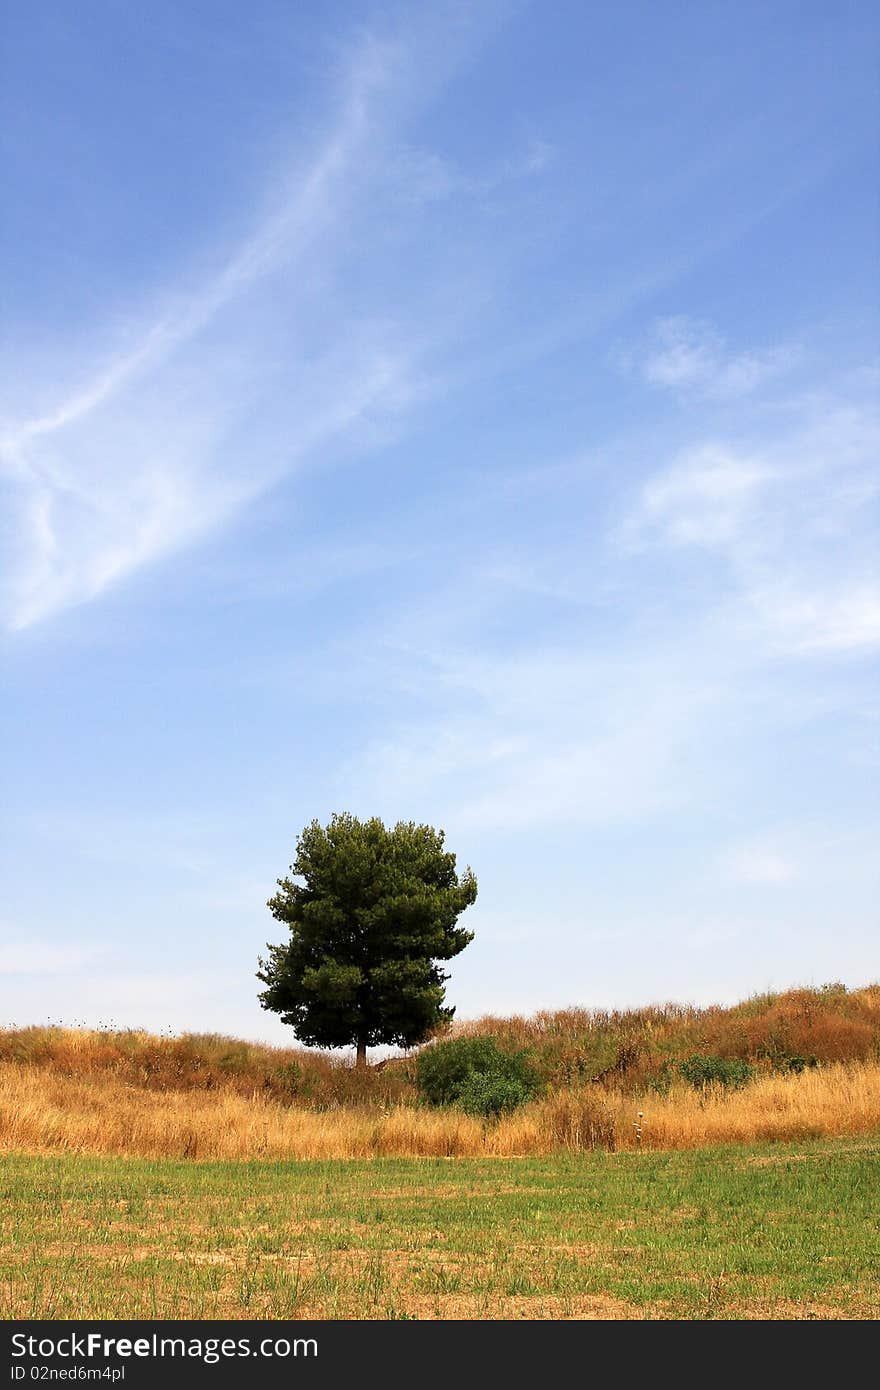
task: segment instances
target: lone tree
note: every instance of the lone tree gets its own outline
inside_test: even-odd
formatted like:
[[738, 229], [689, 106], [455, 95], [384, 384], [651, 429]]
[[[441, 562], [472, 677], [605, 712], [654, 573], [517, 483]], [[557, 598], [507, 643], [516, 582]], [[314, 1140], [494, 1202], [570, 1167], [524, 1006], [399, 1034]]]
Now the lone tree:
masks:
[[409, 1047], [423, 1040], [434, 1027], [454, 1014], [454, 1008], [443, 1008], [446, 974], [435, 964], [459, 954], [474, 936], [455, 922], [477, 896], [477, 882], [469, 866], [459, 879], [454, 855], [444, 850], [444, 831], [404, 821], [389, 829], [376, 817], [363, 822], [351, 814], [335, 814], [326, 828], [314, 820], [300, 835], [290, 872], [304, 882], [278, 879], [279, 892], [267, 902], [273, 916], [290, 927], [289, 942], [268, 946], [268, 959], [260, 959], [257, 977], [268, 987], [258, 995], [264, 1008], [279, 1013], [303, 1044], [334, 1048], [355, 1044], [358, 1067], [366, 1064], [366, 1048], [380, 1043]]

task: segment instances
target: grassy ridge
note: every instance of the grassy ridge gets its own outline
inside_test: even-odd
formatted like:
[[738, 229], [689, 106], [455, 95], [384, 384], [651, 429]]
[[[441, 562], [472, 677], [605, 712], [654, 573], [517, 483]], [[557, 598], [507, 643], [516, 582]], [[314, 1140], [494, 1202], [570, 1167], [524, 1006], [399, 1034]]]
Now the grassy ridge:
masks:
[[0, 1309], [6, 1317], [633, 1318], [872, 1318], [880, 1315], [876, 1273], [880, 1257], [880, 1153], [876, 1141], [822, 1141], [790, 1146], [726, 1148], [662, 1154], [602, 1153], [505, 1162], [380, 1160], [367, 1163], [195, 1163], [8, 1155], [0, 1168]]
[[[695, 1053], [747, 1060], [764, 1073], [787, 1070], [791, 1062], [880, 1062], [880, 984], [851, 991], [841, 984], [757, 996], [727, 1009], [717, 1006], [700, 1009], [671, 1003], [630, 1011], [571, 1009], [538, 1012], [531, 1017], [485, 1018], [453, 1026], [453, 1035], [491, 1035], [509, 1047], [527, 1049], [546, 1085], [551, 1088], [597, 1082], [631, 1094], [667, 1085], [682, 1060]], [[412, 1058], [394, 1059], [381, 1069], [355, 1070], [346, 1059], [301, 1048], [277, 1048], [214, 1034], [154, 1035], [138, 1030], [90, 1030], [48, 1026], [0, 1029], [0, 1063], [13, 1062], [74, 1078], [109, 1076], [136, 1087], [157, 1091], [223, 1091], [251, 1097], [255, 1092], [282, 1102], [320, 1110], [346, 1104], [398, 1104], [416, 1100]]]
[[[277, 1049], [213, 1035], [156, 1036], [136, 1031], [29, 1028], [0, 1030], [0, 1150], [73, 1151], [152, 1157], [225, 1158], [541, 1155], [561, 1150], [687, 1147], [724, 1142], [880, 1132], [880, 986], [850, 991], [839, 985], [755, 998], [729, 1009], [694, 1009], [671, 1005], [621, 1013], [575, 1010], [536, 1014], [532, 1019], [485, 1019], [457, 1028], [460, 1034], [491, 1034], [507, 1047], [527, 1049], [545, 1085], [540, 1098], [491, 1124], [456, 1110], [433, 1110], [419, 1104], [412, 1057], [365, 1070], [303, 1049]], [[756, 1079], [740, 1091], [694, 1090], [681, 1075], [692, 1056], [742, 1059]]]
[[490, 1035], [508, 1046], [526, 1048], [549, 1085], [563, 1085], [598, 1079], [634, 1095], [647, 1088], [663, 1089], [684, 1059], [695, 1054], [747, 1061], [764, 1073], [789, 1070], [792, 1064], [880, 1061], [880, 984], [849, 991], [842, 983], [755, 996], [730, 1007], [695, 1008], [672, 1003], [627, 1011], [572, 1009], [538, 1012], [530, 1017], [498, 1018], [488, 1017], [460, 1026], [460, 1033]]

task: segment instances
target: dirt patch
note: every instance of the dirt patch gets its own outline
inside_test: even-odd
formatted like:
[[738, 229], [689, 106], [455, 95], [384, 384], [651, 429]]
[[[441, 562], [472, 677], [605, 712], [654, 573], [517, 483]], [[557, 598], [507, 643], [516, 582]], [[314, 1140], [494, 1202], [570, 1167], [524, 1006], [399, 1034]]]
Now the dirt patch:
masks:
[[549, 1253], [571, 1255], [579, 1259], [587, 1260], [592, 1259], [607, 1252], [609, 1247], [595, 1243], [535, 1242], [518, 1242], [512, 1247], [515, 1251], [541, 1255]]
[[[467, 1320], [633, 1320], [645, 1318], [644, 1309], [620, 1299], [602, 1295], [544, 1296], [514, 1296], [454, 1294], [432, 1295], [403, 1295], [397, 1294], [389, 1307], [365, 1314], [362, 1309], [349, 1315], [360, 1319]], [[305, 1319], [327, 1317], [326, 1308], [322, 1313], [320, 1305], [306, 1305], [297, 1309], [297, 1316]]]
[[370, 1190], [370, 1200], [380, 1201], [388, 1199], [429, 1198], [451, 1199], [469, 1197], [492, 1198], [503, 1195], [552, 1195], [562, 1189], [557, 1188], [549, 1189], [543, 1186], [510, 1183], [506, 1184], [493, 1183], [488, 1177], [484, 1184], [464, 1184], [454, 1183], [430, 1185], [412, 1185], [404, 1187], [377, 1187]]

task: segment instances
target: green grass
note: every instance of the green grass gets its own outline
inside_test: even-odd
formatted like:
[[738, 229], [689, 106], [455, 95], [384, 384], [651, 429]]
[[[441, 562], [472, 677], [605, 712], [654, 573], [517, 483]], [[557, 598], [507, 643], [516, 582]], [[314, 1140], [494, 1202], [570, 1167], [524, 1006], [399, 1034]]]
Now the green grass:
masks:
[[497, 1318], [545, 1317], [726, 1318], [878, 1317], [880, 1309], [880, 1143], [851, 1140], [663, 1153], [625, 1153], [524, 1160], [393, 1160], [290, 1163], [206, 1163], [12, 1155], [0, 1160], [0, 1307], [4, 1317]]

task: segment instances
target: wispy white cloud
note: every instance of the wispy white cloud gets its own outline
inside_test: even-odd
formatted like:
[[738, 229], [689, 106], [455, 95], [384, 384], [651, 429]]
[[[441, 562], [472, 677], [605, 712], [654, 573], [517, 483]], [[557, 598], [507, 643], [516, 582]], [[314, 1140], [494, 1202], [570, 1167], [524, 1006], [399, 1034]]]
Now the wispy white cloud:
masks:
[[866, 653], [880, 648], [880, 582], [860, 582], [856, 579], [849, 583], [838, 584], [829, 591], [814, 590], [791, 583], [757, 587], [750, 592], [750, 600], [768, 628], [780, 636], [788, 650], [805, 654]]
[[[47, 343], [41, 370], [23, 366], [5, 396], [14, 403], [0, 420], [0, 486], [17, 525], [2, 580], [1, 615], [8, 629], [21, 629], [99, 596], [125, 578], [186, 547], [229, 520], [318, 449], [371, 447], [396, 433], [406, 412], [431, 390], [423, 359], [449, 332], [450, 306], [474, 302], [432, 257], [429, 277], [391, 307], [386, 290], [387, 225], [376, 215], [395, 186], [417, 207], [439, 197], [468, 198], [541, 173], [553, 155], [549, 145], [536, 139], [487, 171], [462, 172], [440, 153], [407, 144], [408, 120], [506, 17], [506, 5], [492, 5], [470, 15], [451, 3], [388, 25], [382, 39], [368, 33], [334, 65], [335, 111], [309, 157], [297, 149], [285, 169], [266, 172], [267, 195], [248, 235], [200, 249], [211, 273], [155, 268], [166, 280], [146, 311], [126, 301], [108, 307], [105, 322], [86, 325], [75, 343]], [[357, 293], [345, 294], [345, 274], [356, 274]], [[426, 316], [420, 294], [443, 308]]]
[[796, 365], [801, 354], [795, 346], [782, 346], [762, 351], [734, 352], [729, 349], [724, 339], [711, 324], [683, 316], [659, 320], [654, 326], [650, 344], [641, 357], [641, 368], [646, 380], [653, 385], [720, 399], [734, 399], [746, 396]]
[[643, 534], [660, 534], [671, 544], [713, 548], [732, 544], [740, 534], [760, 492], [771, 479], [772, 471], [767, 465], [718, 444], [707, 444], [688, 450], [666, 471], [652, 478], [644, 487], [636, 525]]
[[727, 567], [726, 599], [738, 601], [743, 623], [772, 644], [789, 653], [837, 654], [866, 652], [880, 645], [880, 542], [876, 506], [880, 493], [880, 423], [875, 405], [859, 381], [842, 386], [839, 393], [797, 397], [778, 404], [775, 419], [763, 420], [767, 433], [758, 441], [714, 441], [691, 447], [648, 476], [618, 535], [625, 551], [653, 548], [699, 548]]
[[591, 657], [562, 645], [481, 657], [466, 646], [426, 651], [421, 661], [410, 648], [407, 679], [410, 698], [418, 698], [420, 669], [424, 695], [432, 693], [443, 709], [416, 722], [395, 722], [387, 738], [376, 739], [340, 773], [340, 784], [365, 804], [413, 808], [413, 814], [444, 814], [448, 822], [464, 830], [515, 830], [537, 825], [621, 825], [645, 822], [686, 806], [699, 794], [700, 771], [691, 754], [696, 728], [728, 698], [717, 674], [696, 671], [689, 650], [656, 646], [649, 652], [623, 640], [617, 649]]
[[[311, 164], [292, 178], [286, 193], [248, 239], [228, 253], [220, 270], [191, 293], [164, 294], [165, 305], [133, 342], [50, 408], [2, 426], [0, 437], [6, 495], [19, 517], [18, 539], [4, 583], [7, 626], [17, 630], [102, 593], [114, 583], [198, 538], [234, 514], [312, 449], [350, 431], [377, 413], [398, 414], [413, 394], [411, 350], [392, 325], [348, 319], [329, 343], [325, 325], [308, 337], [310, 307], [303, 283], [328, 273], [336, 224], [357, 180], [359, 161], [381, 127], [384, 103], [406, 61], [399, 48], [367, 41], [348, 70], [339, 115]], [[301, 321], [306, 340], [291, 345], [289, 324]], [[290, 355], [284, 382], [278, 379], [277, 357]], [[21, 398], [34, 394], [33, 383], [21, 383]]]
[[552, 166], [557, 153], [551, 143], [533, 137], [525, 147], [500, 162], [496, 167], [471, 173], [435, 150], [412, 146], [400, 147], [389, 162], [385, 177], [394, 187], [398, 198], [408, 203], [426, 203], [441, 202], [453, 197], [480, 198], [523, 180], [539, 176]]
[[[785, 675], [789, 660], [854, 658], [877, 649], [878, 592], [875, 502], [878, 425], [866, 381], [859, 375], [817, 396], [780, 397], [739, 433], [730, 428], [713, 438], [705, 415], [695, 421], [696, 442], [667, 456], [652, 439], [641, 443], [639, 484], [633, 460], [608, 508], [583, 511], [572, 495], [570, 532], [556, 528], [553, 553], [519, 535], [484, 555], [424, 608], [416, 604], [370, 636], [371, 651], [356, 658], [362, 677], [375, 659], [383, 682], [410, 714], [391, 717], [388, 729], [340, 771], [339, 785], [360, 804], [437, 815], [468, 832], [579, 825], [621, 826], [692, 814], [696, 806], [715, 803], [725, 785], [741, 797], [734, 747], [842, 708], [840, 691], [821, 693]], [[768, 853], [738, 865], [742, 873], [783, 873], [781, 853], [771, 864]], [[542, 616], [519, 627], [518, 610], [531, 601]], [[554, 475], [556, 486], [576, 489], [578, 469]], [[547, 636], [536, 637], [535, 624], [546, 616]], [[863, 720], [852, 745], [863, 742]]]
[[740, 846], [724, 855], [723, 866], [727, 874], [737, 882], [759, 885], [763, 884], [778, 885], [790, 883], [797, 877], [798, 868], [790, 854], [783, 853], [772, 843], [757, 842]]

